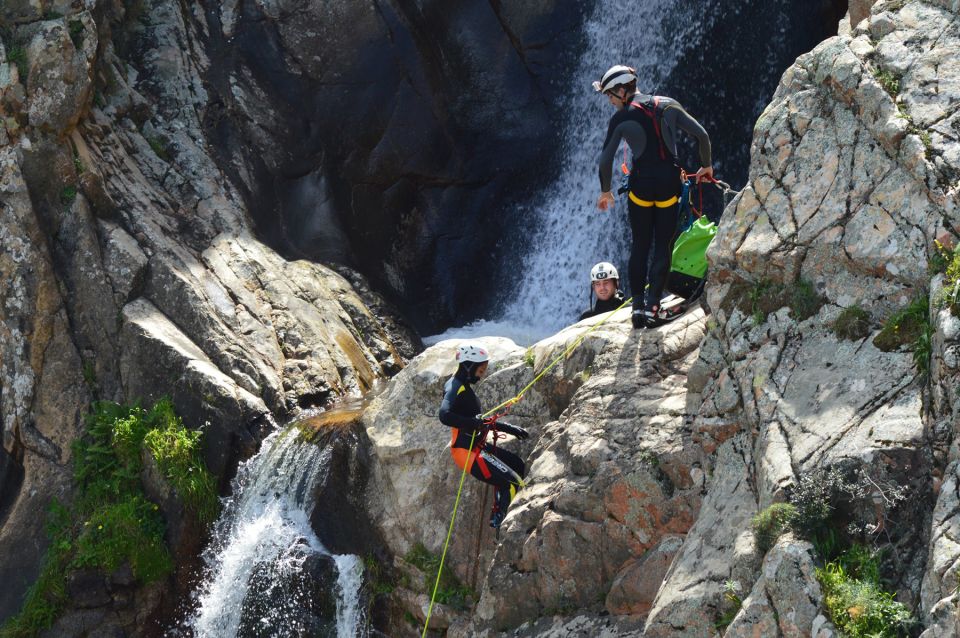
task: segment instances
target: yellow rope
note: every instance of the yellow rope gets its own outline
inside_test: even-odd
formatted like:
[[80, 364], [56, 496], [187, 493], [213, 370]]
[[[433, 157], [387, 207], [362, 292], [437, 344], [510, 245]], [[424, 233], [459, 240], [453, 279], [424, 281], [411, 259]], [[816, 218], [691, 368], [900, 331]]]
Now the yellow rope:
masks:
[[[460, 480], [454, 507], [446, 538], [430, 603], [426, 617], [423, 631], [422, 638], [426, 636], [432, 611], [434, 604], [444, 563], [450, 540], [461, 495], [467, 468], [470, 464], [469, 454], [468, 458], [464, 465]], [[469, 448], [472, 452], [474, 439], [476, 435], [476, 430], [475, 429], [472, 434]]]
[[[492, 415], [502, 408], [517, 403], [527, 391], [551, 369], [582, 343], [586, 336], [604, 324], [612, 315], [632, 302], [632, 298], [626, 300], [623, 304], [599, 322], [586, 331], [568, 347], [515, 396], [489, 410], [481, 416], [485, 418]], [[470, 461], [469, 456], [465, 463], [461, 475], [452, 515], [441, 556], [439, 567], [425, 621], [422, 638], [426, 637], [431, 616], [452, 532], [462, 493], [462, 488]], [[472, 452], [476, 430], [471, 435], [469, 448]]]
[[614, 313], [625, 307], [632, 302], [632, 297], [623, 302], [623, 304], [613, 311], [608, 314], [608, 316], [587, 330], [579, 337], [557, 357], [514, 397], [498, 405], [484, 414], [484, 417], [491, 415], [502, 408], [512, 405], [520, 401], [525, 393], [556, 365], [565, 358], [592, 332], [601, 326], [612, 317]]

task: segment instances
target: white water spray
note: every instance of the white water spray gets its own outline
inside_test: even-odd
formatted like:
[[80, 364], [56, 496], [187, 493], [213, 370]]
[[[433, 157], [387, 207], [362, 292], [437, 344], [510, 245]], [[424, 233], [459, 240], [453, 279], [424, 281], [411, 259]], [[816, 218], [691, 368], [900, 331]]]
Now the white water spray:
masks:
[[241, 466], [233, 485], [234, 496], [225, 500], [224, 512], [215, 527], [211, 543], [204, 555], [206, 567], [204, 580], [195, 594], [197, 607], [185, 624], [191, 635], [206, 638], [233, 638], [239, 635], [297, 636], [314, 634], [316, 621], [303, 613], [316, 603], [304, 583], [310, 578], [302, 572], [309, 560], [318, 558], [331, 561], [336, 567], [336, 617], [327, 619], [339, 638], [353, 638], [367, 635], [360, 602], [360, 588], [363, 572], [362, 560], [352, 555], [330, 555], [310, 526], [309, 513], [313, 510], [312, 491], [327, 464], [326, 451], [321, 447], [301, 441], [296, 426], [271, 434], [263, 443], [260, 452]]

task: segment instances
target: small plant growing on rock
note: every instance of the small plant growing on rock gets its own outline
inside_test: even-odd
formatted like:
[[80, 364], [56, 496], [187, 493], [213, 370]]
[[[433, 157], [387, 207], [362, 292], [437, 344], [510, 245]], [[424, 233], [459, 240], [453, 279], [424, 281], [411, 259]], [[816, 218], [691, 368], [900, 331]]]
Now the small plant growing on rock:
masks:
[[797, 514], [797, 508], [789, 503], [774, 503], [754, 516], [751, 521], [751, 525], [758, 551], [761, 555], [765, 555], [782, 534], [790, 530], [792, 522]]
[[526, 365], [531, 368], [535, 367], [535, 354], [532, 348], [528, 348], [525, 352], [523, 360]]
[[[166, 576], [173, 569], [172, 561], [164, 540], [165, 523], [157, 505], [146, 499], [140, 478], [143, 467], [142, 452], [146, 446], [157, 460], [162, 472], [175, 476], [181, 472], [192, 477], [209, 475], [199, 460], [199, 437], [176, 435], [174, 442], [165, 434], [148, 447], [144, 440], [154, 431], [168, 432], [184, 429], [168, 400], [162, 400], [149, 410], [106, 402], [95, 402], [87, 419], [86, 433], [73, 446], [74, 477], [76, 486], [74, 502], [68, 507], [54, 503], [50, 508], [48, 530], [51, 542], [38, 578], [28, 593], [21, 612], [7, 621], [0, 630], [2, 638], [33, 636], [52, 624], [67, 602], [66, 576], [72, 571], [83, 567], [109, 571], [128, 563], [136, 579], [142, 583], [153, 582]], [[216, 501], [215, 491], [201, 498]], [[191, 467], [179, 465], [184, 458], [190, 459]], [[175, 472], [164, 472], [172, 466], [179, 466]], [[209, 480], [207, 487], [213, 491], [213, 483]], [[173, 478], [175, 489], [182, 489]]]
[[834, 322], [832, 327], [834, 332], [839, 338], [848, 340], [857, 341], [863, 339], [870, 334], [871, 328], [871, 317], [865, 310], [858, 306], [852, 306], [842, 310]]
[[168, 163], [172, 160], [169, 152], [168, 152], [166, 143], [160, 136], [148, 136], [146, 139], [151, 148], [158, 158]]
[[873, 72], [874, 76], [885, 91], [893, 97], [895, 97], [899, 94], [900, 88], [900, 79], [890, 71], [876, 67]]
[[747, 294], [748, 308], [744, 310], [752, 316], [755, 325], [759, 325], [764, 322], [769, 314], [785, 306], [790, 308], [792, 317], [798, 321], [803, 321], [816, 314], [824, 302], [816, 292], [812, 284], [804, 280], [800, 280], [787, 284], [778, 283], [767, 280], [759, 280]]
[[18, 70], [22, 72], [25, 68], [26, 58], [26, 51], [23, 46], [13, 45], [6, 51], [7, 62], [17, 66]]
[[[472, 589], [462, 584], [448, 568], [441, 575], [436, 593], [436, 601], [442, 604], [450, 605], [459, 610], [465, 610], [471, 605], [476, 596]], [[428, 593], [433, 591], [440, 565], [440, 557], [431, 553], [423, 544], [418, 542], [411, 549], [403, 559], [424, 573], [424, 588]]]
[[944, 277], [941, 290], [934, 300], [934, 306], [938, 308], [950, 308], [952, 313], [956, 316], [960, 316], [960, 244], [951, 250], [938, 241], [934, 243], [936, 250], [931, 265], [931, 272], [936, 273], [943, 273]]
[[83, 23], [79, 20], [71, 20], [68, 25], [69, 35], [76, 49], [80, 49], [83, 45], [84, 29]]
[[908, 306], [890, 316], [885, 322], [880, 332], [874, 339], [873, 343], [879, 349], [886, 352], [894, 351], [909, 345], [913, 353], [914, 363], [921, 377], [925, 378], [929, 372], [930, 358], [932, 347], [932, 330], [929, 319], [928, 304], [926, 296], [920, 296]]
[[77, 188], [74, 186], [67, 186], [62, 189], [60, 196], [61, 203], [67, 205], [71, 204], [76, 199], [77, 193]]
[[860, 545], [854, 545], [837, 559], [826, 563], [824, 567], [816, 569], [816, 577], [823, 588], [825, 608], [832, 621], [842, 633], [850, 638], [897, 638], [910, 635], [910, 628], [916, 623], [907, 607], [895, 600], [894, 595], [883, 590], [880, 579], [879, 561], [876, 553]]
[[726, 609], [722, 614], [720, 618], [714, 625], [717, 630], [722, 632], [733, 622], [742, 607], [743, 601], [741, 597], [741, 586], [739, 582], [727, 579], [724, 583], [724, 600]]

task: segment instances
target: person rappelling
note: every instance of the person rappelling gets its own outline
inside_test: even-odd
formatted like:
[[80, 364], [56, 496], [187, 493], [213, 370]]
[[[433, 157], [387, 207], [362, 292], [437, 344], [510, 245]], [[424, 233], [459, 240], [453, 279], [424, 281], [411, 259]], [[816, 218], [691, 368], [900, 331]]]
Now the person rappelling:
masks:
[[[599, 162], [601, 192], [596, 206], [605, 212], [615, 201], [611, 188], [613, 160], [622, 140], [629, 146], [633, 158], [628, 180], [629, 216], [632, 238], [629, 273], [633, 299], [632, 323], [634, 328], [652, 327], [660, 324], [658, 312], [671, 260], [671, 252], [676, 233], [682, 177], [676, 150], [677, 131], [682, 130], [697, 139], [701, 168], [694, 174], [698, 182], [702, 179], [713, 180], [710, 139], [705, 129], [674, 100], [667, 97], [647, 95], [637, 91], [637, 75], [633, 68], [617, 64], [605, 72], [600, 80], [593, 83], [594, 89], [606, 96], [617, 111], [610, 119]], [[654, 255], [650, 261], [651, 246]]]
[[[491, 528], [499, 529], [515, 493], [524, 485], [525, 465], [518, 455], [496, 446], [496, 440], [501, 433], [509, 434], [521, 439], [529, 438], [529, 432], [524, 428], [503, 422], [495, 417], [483, 418], [481, 405], [471, 386], [481, 380], [487, 371], [489, 363], [489, 355], [486, 349], [476, 344], [469, 343], [458, 346], [456, 357], [458, 367], [455, 373], [445, 384], [443, 397], [439, 411], [439, 421], [452, 429], [451, 440], [451, 454], [455, 463], [461, 470], [468, 471], [474, 478], [495, 486], [495, 499], [490, 521]], [[494, 438], [492, 443], [487, 441], [488, 437]]]

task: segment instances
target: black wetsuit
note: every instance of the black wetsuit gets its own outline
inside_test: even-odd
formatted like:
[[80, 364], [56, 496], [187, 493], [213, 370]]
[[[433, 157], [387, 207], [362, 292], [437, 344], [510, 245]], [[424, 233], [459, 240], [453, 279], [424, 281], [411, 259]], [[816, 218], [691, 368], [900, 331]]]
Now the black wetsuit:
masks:
[[579, 320], [581, 320], [615, 310], [623, 304], [624, 298], [622, 291], [617, 290], [611, 298], [605, 301], [598, 298], [592, 309], [588, 310], [581, 314]]
[[[486, 442], [487, 428], [478, 416], [482, 411], [480, 403], [469, 382], [467, 373], [461, 368], [445, 383], [443, 399], [439, 411], [439, 421], [453, 429], [450, 452], [460, 468], [467, 461], [471, 475], [480, 480], [495, 486], [496, 507], [504, 514], [514, 494], [522, 486], [525, 473], [525, 464], [516, 454]], [[471, 436], [476, 431], [473, 442], [474, 453], [470, 453]]]
[[[619, 110], [610, 120], [599, 163], [601, 190], [608, 193], [611, 189], [612, 165], [621, 140], [627, 141], [633, 156], [633, 165], [629, 178], [629, 216], [633, 239], [629, 268], [634, 308], [651, 308], [659, 305], [669, 268], [671, 251], [677, 228], [678, 198], [681, 184], [680, 171], [676, 158], [676, 137], [678, 128], [698, 139], [700, 161], [703, 167], [711, 165], [711, 149], [708, 135], [701, 125], [685, 111], [679, 103], [667, 97], [654, 97], [637, 93], [627, 107]], [[649, 257], [651, 244], [653, 248], [652, 263]]]

